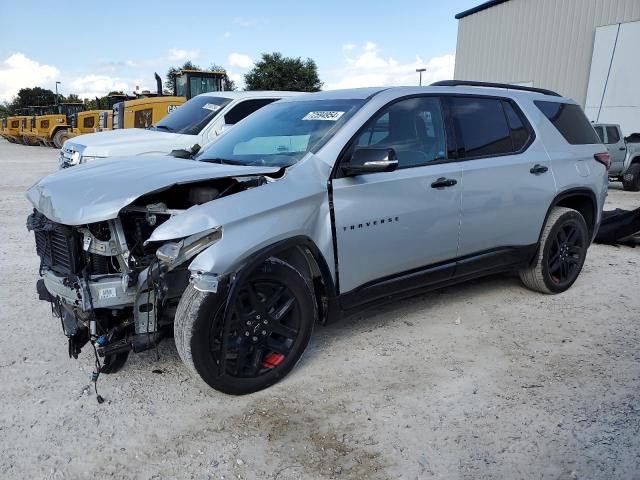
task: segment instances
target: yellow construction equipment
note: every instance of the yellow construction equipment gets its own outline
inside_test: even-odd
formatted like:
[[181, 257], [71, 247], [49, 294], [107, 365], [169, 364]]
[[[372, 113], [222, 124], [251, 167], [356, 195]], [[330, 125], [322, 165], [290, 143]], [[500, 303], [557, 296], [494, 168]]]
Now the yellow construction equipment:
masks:
[[157, 85], [157, 93], [142, 92], [137, 99], [118, 103], [113, 106], [113, 129], [122, 128], [149, 128], [175, 109], [191, 98], [202, 93], [222, 90], [225, 71], [219, 71], [181, 70], [174, 78], [174, 91], [177, 95], [167, 96], [163, 95], [161, 78], [156, 72], [155, 76]]
[[30, 118], [21, 120], [20, 132], [22, 144], [36, 146], [40, 143], [37, 137], [35, 129], [37, 116], [48, 114], [52, 111], [50, 106], [30, 106], [25, 109], [25, 113], [28, 113], [29, 117]]
[[13, 143], [22, 143], [22, 137], [20, 131], [21, 131], [22, 121], [26, 119], [28, 120], [31, 117], [28, 115], [22, 115], [22, 109], [17, 111], [18, 115], [11, 116], [7, 118], [7, 128], [4, 137], [8, 140]]
[[7, 139], [6, 138], [6, 133], [8, 129], [8, 118], [3, 116], [1, 120], [0, 118], [0, 137]]
[[71, 117], [74, 113], [78, 113], [85, 110], [84, 103], [63, 103], [52, 107], [55, 113], [35, 117], [35, 125], [32, 131], [40, 144], [57, 148], [61, 148], [63, 143], [70, 137], [71, 123], [70, 124]]
[[99, 131], [111, 129], [112, 115], [113, 106], [117, 103], [131, 98], [124, 94], [111, 94], [102, 101], [97, 97], [96, 100], [98, 109], [79, 112], [71, 115], [71, 129], [68, 133], [68, 138], [74, 137], [82, 134], [93, 133]]

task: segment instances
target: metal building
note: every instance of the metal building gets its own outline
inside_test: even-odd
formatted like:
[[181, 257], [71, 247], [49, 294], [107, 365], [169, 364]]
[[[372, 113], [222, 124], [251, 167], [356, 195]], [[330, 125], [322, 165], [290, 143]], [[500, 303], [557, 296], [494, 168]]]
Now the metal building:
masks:
[[459, 22], [455, 70], [455, 79], [489, 81], [519, 84], [551, 89], [575, 100], [582, 105], [591, 120], [621, 124], [625, 135], [640, 131], [640, 9], [640, 0], [493, 0], [456, 15]]

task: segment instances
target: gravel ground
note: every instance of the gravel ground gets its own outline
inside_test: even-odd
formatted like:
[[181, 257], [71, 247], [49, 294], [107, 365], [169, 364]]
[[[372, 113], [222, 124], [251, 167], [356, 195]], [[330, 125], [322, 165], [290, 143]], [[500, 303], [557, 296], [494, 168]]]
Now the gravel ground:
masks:
[[[5, 328], [0, 338], [0, 477], [4, 479], [43, 478], [261, 478], [277, 479], [318, 478], [372, 479], [383, 478], [520, 478], [583, 479], [640, 478], [640, 378], [639, 325], [640, 249], [596, 245], [591, 248], [582, 274], [572, 289], [559, 296], [545, 296], [525, 290], [515, 276], [494, 276], [405, 300], [315, 331], [309, 350], [289, 378], [264, 392], [237, 398], [207, 390], [188, 376], [170, 340], [157, 351], [134, 356], [119, 374], [100, 377], [99, 390], [107, 401], [99, 406], [89, 382], [94, 356], [87, 348], [78, 361], [68, 358], [65, 339], [47, 304], [38, 301], [34, 290], [38, 265], [32, 238], [24, 226], [30, 208], [22, 193], [40, 177], [56, 169], [56, 150], [15, 145], [0, 140], [0, 196], [1, 320]], [[640, 206], [640, 194], [627, 193], [614, 183], [607, 208]]]

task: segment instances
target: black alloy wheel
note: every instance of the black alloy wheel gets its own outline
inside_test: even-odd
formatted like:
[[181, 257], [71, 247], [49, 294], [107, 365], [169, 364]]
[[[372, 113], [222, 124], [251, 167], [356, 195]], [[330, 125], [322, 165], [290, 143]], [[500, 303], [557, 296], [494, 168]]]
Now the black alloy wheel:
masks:
[[[174, 323], [175, 340], [179, 355], [185, 364], [211, 387], [225, 393], [239, 395], [255, 392], [273, 385], [289, 373], [301, 357], [309, 342], [317, 314], [316, 303], [310, 287], [304, 276], [288, 263], [271, 257], [247, 275], [240, 276], [230, 299], [225, 294], [197, 291], [193, 285], [188, 286], [180, 301]], [[228, 300], [231, 311], [226, 322], [224, 313]]]
[[[295, 295], [287, 286], [276, 279], [260, 278], [252, 278], [239, 289], [226, 339], [226, 365], [225, 373], [231, 376], [241, 378], [254, 378], [264, 374], [281, 365], [290, 353], [300, 331], [302, 318], [300, 307]], [[215, 328], [211, 329], [211, 344], [217, 357], [221, 354], [222, 342]]]
[[574, 222], [569, 222], [560, 226], [556, 233], [555, 237], [551, 243], [547, 261], [549, 274], [552, 281], [561, 288], [568, 283], [573, 283], [577, 276], [582, 265], [586, 243], [583, 230]]

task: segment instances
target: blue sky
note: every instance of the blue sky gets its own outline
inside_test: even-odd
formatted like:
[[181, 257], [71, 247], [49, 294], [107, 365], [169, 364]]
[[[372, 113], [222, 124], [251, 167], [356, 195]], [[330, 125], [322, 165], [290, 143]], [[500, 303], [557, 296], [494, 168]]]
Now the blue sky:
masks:
[[321, 79], [327, 88], [416, 83], [415, 67], [427, 67], [426, 82], [452, 76], [457, 30], [455, 14], [482, 2], [478, 0], [424, 1], [404, 0], [381, 1], [375, 0], [306, 2], [301, 0], [224, 2], [189, 1], [120, 1], [102, 2], [59, 1], [53, 11], [51, 2], [27, 0], [14, 1], [2, 0], [2, 18], [24, 18], [24, 12], [50, 12], [50, 15], [28, 15], [28, 30], [23, 22], [4, 22], [0, 35], [0, 101], [9, 99], [22, 86], [41, 86], [52, 88], [56, 80], [62, 81], [60, 91], [65, 94], [76, 93], [90, 97], [114, 89], [150, 88], [154, 86], [153, 71], [164, 74], [170, 65], [180, 65], [186, 58], [203, 67], [215, 62], [228, 69], [230, 75], [242, 85], [242, 77], [263, 52], [279, 51], [287, 56], [311, 57], [317, 62]]

